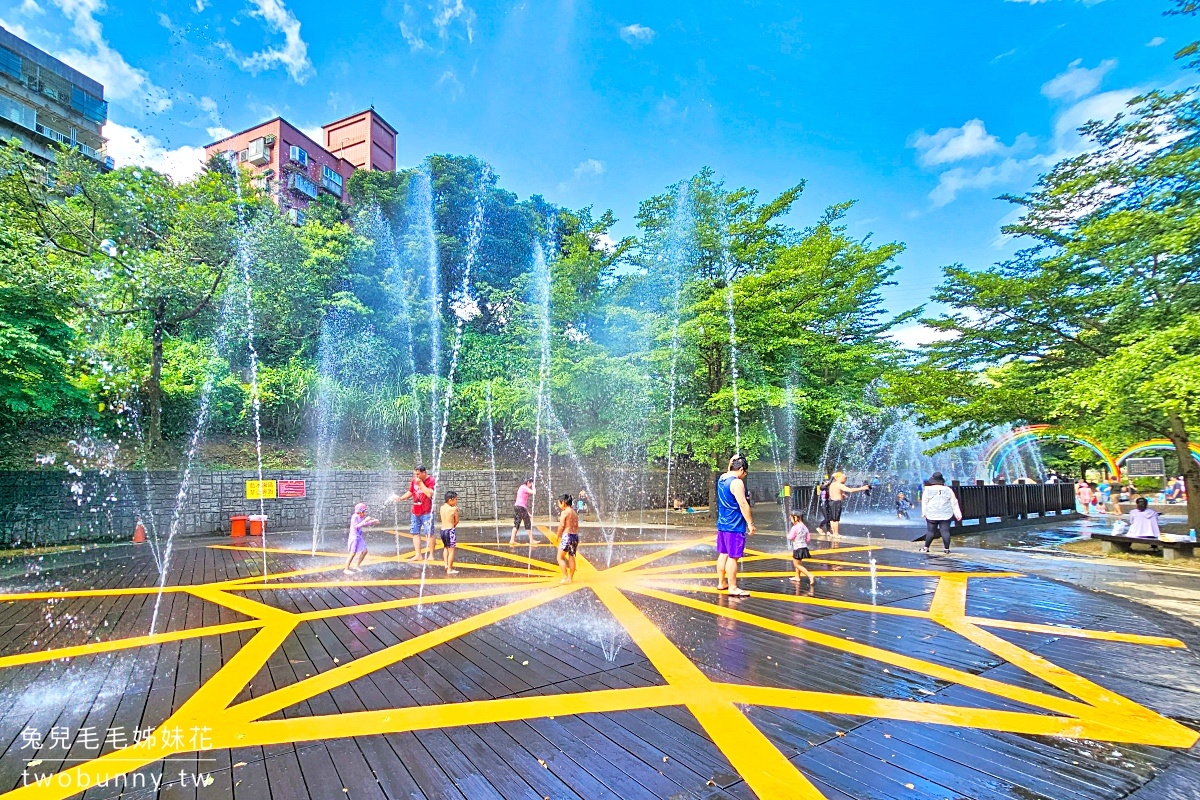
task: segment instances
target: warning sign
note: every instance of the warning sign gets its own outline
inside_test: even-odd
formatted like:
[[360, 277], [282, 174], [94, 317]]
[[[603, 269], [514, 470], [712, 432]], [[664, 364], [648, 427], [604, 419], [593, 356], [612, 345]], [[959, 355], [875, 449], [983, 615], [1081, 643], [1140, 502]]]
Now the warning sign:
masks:
[[277, 482], [274, 480], [265, 480], [261, 481], [253, 480], [248, 480], [246, 483], [246, 499], [251, 499], [255, 500], [264, 499], [275, 499], [277, 496]]
[[277, 485], [276, 498], [306, 498], [306, 480], [277, 480]]

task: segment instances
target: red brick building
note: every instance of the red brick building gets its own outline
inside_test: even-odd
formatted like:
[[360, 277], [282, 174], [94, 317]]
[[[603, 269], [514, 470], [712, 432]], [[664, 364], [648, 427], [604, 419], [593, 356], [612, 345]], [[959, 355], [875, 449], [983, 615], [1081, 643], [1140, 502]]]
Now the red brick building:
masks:
[[253, 172], [255, 184], [297, 222], [302, 221], [304, 209], [324, 192], [344, 203], [349, 202], [347, 183], [355, 169], [395, 170], [395, 129], [370, 109], [323, 126], [325, 143], [317, 142], [293, 125], [278, 117], [205, 146], [206, 155], [235, 153], [237, 164]]

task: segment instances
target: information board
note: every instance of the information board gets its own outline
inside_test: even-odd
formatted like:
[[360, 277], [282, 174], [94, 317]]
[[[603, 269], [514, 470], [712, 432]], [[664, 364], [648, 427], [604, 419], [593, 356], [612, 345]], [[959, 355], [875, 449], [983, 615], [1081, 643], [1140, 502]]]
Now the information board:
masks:
[[1128, 458], [1124, 464], [1123, 473], [1129, 477], [1165, 477], [1165, 465], [1163, 457], [1143, 457], [1141, 458]]

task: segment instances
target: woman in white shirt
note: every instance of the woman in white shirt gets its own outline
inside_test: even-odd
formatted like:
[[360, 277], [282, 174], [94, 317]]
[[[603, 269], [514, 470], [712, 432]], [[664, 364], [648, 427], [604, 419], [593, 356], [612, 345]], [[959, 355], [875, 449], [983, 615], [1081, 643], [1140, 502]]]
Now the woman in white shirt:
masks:
[[1129, 529], [1126, 535], [1130, 537], [1159, 539], [1160, 532], [1158, 512], [1149, 508], [1146, 498], [1140, 496], [1135, 503], [1135, 509], [1131, 510], [1129, 516]]
[[962, 513], [956, 495], [945, 483], [942, 473], [934, 472], [924, 486], [921, 501], [922, 517], [926, 520], [927, 530], [921, 552], [928, 553], [932, 540], [940, 533], [944, 547], [944, 553], [950, 554], [950, 519], [962, 520]]

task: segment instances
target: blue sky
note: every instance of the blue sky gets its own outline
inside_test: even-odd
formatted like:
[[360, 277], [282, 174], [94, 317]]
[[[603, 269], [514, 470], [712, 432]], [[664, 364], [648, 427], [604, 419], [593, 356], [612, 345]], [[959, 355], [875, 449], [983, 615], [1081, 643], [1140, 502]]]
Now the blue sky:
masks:
[[1195, 20], [1162, 16], [1168, 0], [1002, 0], [934, 1], [590, 3], [567, 0], [318, 3], [307, 0], [0, 0], [0, 24], [104, 82], [110, 102], [110, 152], [120, 161], [138, 159], [182, 175], [197, 165], [199, 145], [277, 114], [307, 129], [373, 104], [399, 131], [398, 161], [409, 166], [432, 152], [477, 154], [493, 164], [507, 188], [573, 207], [612, 208], [620, 219], [616, 234], [632, 233], [637, 202], [708, 164], [728, 181], [771, 195], [802, 179], [809, 185], [790, 221], [802, 226], [832, 202], [856, 198], [850, 230], [908, 244], [899, 284], [886, 294], [895, 312], [922, 302], [948, 263], [985, 267], [1011, 250], [998, 231], [1012, 207], [995, 196], [1025, 190], [1046, 166], [1081, 147], [1073, 129], [1091, 117], [1111, 117], [1137, 92], [1186, 81], [1171, 54], [1198, 35]]

